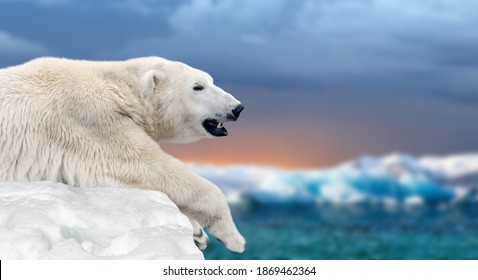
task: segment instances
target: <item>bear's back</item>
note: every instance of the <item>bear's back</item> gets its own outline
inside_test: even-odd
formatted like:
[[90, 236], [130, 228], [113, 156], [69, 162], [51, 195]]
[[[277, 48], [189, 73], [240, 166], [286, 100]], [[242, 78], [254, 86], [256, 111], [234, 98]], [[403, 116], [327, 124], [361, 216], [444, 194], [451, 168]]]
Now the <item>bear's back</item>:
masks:
[[[42, 180], [63, 181], [58, 177], [65, 161], [64, 155], [70, 150], [78, 150], [86, 153], [96, 150], [95, 143], [112, 141], [113, 135], [119, 131], [118, 126], [120, 117], [117, 112], [115, 95], [110, 86], [102, 77], [102, 65], [98, 66], [93, 62], [51, 58], [39, 58], [18, 66], [11, 67], [0, 70], [0, 159], [0, 180]], [[75, 163], [74, 159], [68, 161]]]

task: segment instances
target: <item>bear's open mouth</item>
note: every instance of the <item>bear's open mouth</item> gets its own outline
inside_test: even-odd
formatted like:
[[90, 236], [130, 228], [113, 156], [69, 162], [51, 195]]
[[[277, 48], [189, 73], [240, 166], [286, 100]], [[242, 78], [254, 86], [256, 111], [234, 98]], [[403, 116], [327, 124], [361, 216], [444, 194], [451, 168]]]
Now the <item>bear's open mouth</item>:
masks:
[[207, 131], [214, 136], [218, 137], [222, 136], [226, 136], [229, 134], [228, 133], [222, 122], [220, 122], [216, 119], [209, 118], [205, 120], [204, 120], [202, 124], [203, 126], [206, 130]]

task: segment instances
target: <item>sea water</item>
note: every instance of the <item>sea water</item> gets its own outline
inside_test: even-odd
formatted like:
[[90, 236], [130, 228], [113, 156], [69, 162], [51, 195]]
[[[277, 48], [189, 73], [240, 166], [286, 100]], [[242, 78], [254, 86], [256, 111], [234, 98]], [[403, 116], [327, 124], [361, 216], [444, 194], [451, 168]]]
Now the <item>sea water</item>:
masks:
[[246, 251], [242, 254], [230, 252], [218, 241], [211, 237], [210, 244], [204, 253], [206, 259], [328, 259], [335, 260], [350, 259], [354, 260], [365, 259], [369, 260], [384, 259], [478, 259], [478, 204], [446, 205], [421, 205], [390, 208], [370, 204], [354, 205], [258, 205], [245, 205], [233, 207], [232, 211], [239, 229], [247, 240]]

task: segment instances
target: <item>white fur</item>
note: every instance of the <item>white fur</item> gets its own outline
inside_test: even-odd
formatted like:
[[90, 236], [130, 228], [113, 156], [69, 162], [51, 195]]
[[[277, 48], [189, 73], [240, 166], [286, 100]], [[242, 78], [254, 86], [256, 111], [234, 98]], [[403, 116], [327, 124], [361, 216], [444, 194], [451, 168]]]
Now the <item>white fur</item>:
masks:
[[[240, 252], [244, 250], [245, 241], [234, 225], [225, 197], [217, 186], [195, 174], [184, 164], [161, 150], [159, 142], [192, 142], [205, 137], [212, 137], [202, 126], [201, 121], [209, 117], [223, 118], [240, 103], [232, 96], [213, 84], [212, 78], [207, 74], [184, 64], [155, 57], [149, 57], [117, 62], [102, 62], [80, 61], [52, 58], [40, 58], [21, 65], [0, 70], [0, 181], [35, 181], [40, 180], [55, 181], [79, 187], [116, 186], [150, 189], [162, 191], [194, 222], [206, 227], [231, 250]], [[197, 91], [193, 90], [194, 84], [201, 84], [205, 90]]]

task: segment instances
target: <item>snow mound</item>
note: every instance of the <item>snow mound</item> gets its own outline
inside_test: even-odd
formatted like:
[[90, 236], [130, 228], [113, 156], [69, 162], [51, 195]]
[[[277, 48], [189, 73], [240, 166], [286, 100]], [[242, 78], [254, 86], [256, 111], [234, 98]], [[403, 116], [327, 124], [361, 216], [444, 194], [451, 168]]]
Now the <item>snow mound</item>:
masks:
[[193, 243], [191, 223], [164, 194], [156, 191], [116, 188], [74, 188], [62, 184], [49, 182], [32, 182], [30, 183], [0, 183], [0, 259], [203, 259], [203, 255]]

